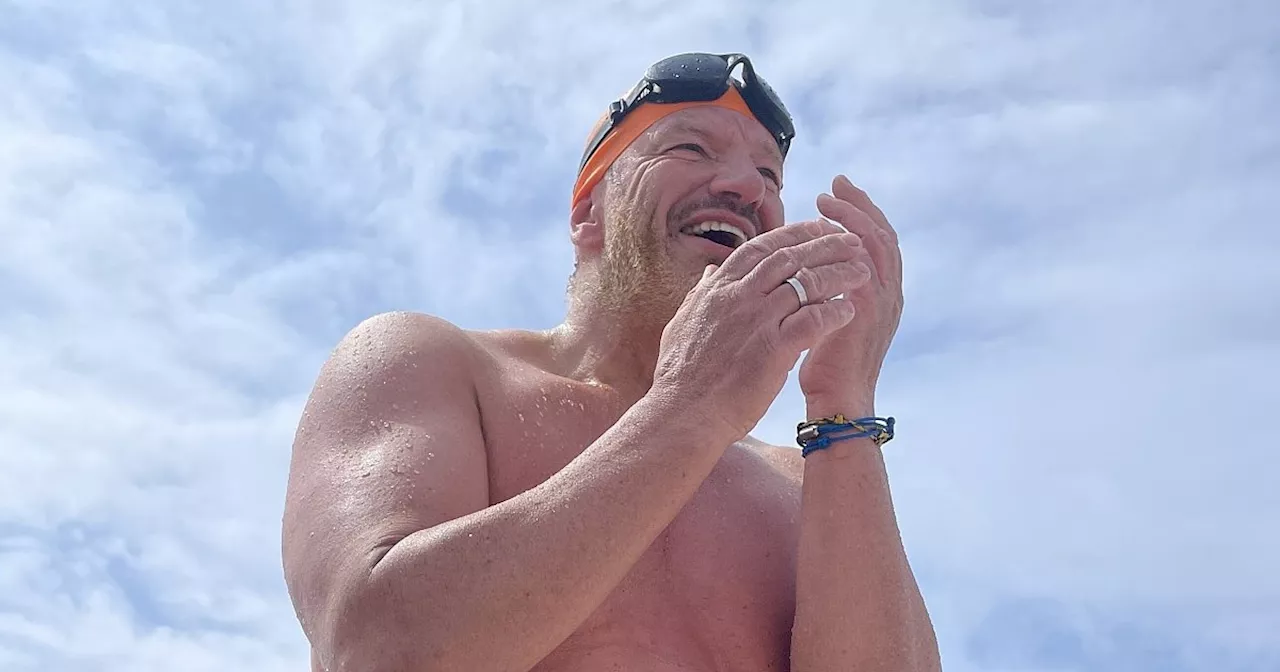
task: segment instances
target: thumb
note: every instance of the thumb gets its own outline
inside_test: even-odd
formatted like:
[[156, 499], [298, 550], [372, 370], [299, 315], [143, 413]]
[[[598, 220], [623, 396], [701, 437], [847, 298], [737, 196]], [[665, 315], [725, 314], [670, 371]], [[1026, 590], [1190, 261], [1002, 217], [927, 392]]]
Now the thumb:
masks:
[[718, 269], [718, 265], [714, 264], [708, 264], [704, 269], [702, 276], [701, 281], [705, 281]]

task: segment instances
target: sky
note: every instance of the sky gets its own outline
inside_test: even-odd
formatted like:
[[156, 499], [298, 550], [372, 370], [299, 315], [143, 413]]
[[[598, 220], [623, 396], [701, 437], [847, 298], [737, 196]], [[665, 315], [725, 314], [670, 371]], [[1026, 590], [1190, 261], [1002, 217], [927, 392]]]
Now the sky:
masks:
[[[878, 410], [899, 420], [885, 456], [905, 543], [933, 618], [948, 672], [1274, 672], [1280, 669], [1280, 440], [1274, 422], [1280, 354], [1280, 8], [1269, 0], [1133, 2], [811, 0], [483, 3], [328, 0], [0, 2], [0, 671], [306, 670], [307, 648], [287, 597], [280, 564], [280, 521], [292, 434], [317, 370], [339, 338], [362, 319], [390, 309], [432, 313], [466, 328], [551, 328], [563, 317], [565, 283], [572, 267], [566, 209], [581, 146], [595, 118], [655, 60], [682, 51], [745, 51], [788, 104], [798, 124], [783, 194], [790, 222], [815, 217], [814, 197], [845, 172], [883, 208], [901, 235], [907, 307], [882, 377]], [[793, 377], [755, 431], [758, 437], [789, 446], [804, 404]]]

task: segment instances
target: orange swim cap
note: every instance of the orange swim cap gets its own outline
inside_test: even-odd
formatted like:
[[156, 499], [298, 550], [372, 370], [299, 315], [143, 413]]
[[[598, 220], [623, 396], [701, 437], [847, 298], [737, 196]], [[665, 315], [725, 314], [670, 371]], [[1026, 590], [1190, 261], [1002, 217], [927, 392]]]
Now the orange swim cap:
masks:
[[[756, 119], [736, 86], [729, 86], [727, 92], [717, 100], [673, 103], [643, 103], [630, 112], [618, 125], [614, 127], [579, 173], [572, 194], [571, 207], [576, 206], [601, 180], [607, 170], [625, 149], [657, 121], [675, 112], [698, 106], [714, 106], [738, 112], [752, 119]], [[592, 139], [608, 118], [607, 113], [601, 117], [588, 136]]]

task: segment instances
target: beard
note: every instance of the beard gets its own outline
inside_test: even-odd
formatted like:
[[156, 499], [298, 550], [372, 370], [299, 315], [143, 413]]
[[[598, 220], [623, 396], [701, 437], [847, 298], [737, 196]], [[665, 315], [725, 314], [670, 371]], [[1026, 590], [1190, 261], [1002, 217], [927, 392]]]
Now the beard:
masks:
[[670, 320], [701, 275], [701, 269], [693, 273], [674, 264], [668, 247], [669, 241], [647, 217], [629, 210], [614, 211], [605, 228], [606, 238], [602, 258], [599, 298], [617, 314], [632, 320], [663, 326]]

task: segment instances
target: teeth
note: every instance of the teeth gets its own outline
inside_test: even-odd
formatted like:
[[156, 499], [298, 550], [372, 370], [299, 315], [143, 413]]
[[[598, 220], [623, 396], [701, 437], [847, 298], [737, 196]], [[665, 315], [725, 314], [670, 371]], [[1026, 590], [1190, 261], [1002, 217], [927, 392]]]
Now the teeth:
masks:
[[716, 221], [706, 221], [695, 225], [683, 228], [682, 232], [694, 235], [711, 231], [721, 231], [729, 233], [738, 238], [740, 244], [747, 240], [746, 234], [740, 229], [732, 224]]

